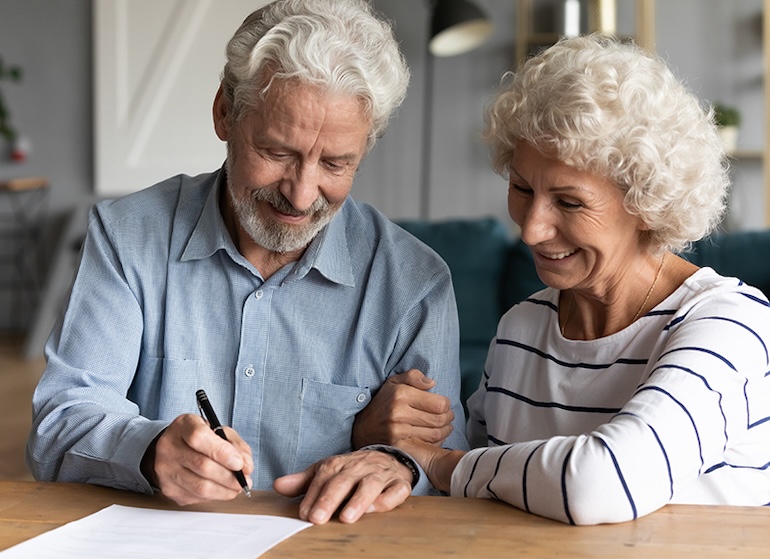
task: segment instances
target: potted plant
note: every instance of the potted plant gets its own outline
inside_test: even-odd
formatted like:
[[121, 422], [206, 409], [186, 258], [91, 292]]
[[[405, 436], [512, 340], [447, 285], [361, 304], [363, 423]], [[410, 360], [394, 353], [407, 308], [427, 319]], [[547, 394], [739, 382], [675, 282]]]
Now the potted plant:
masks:
[[737, 144], [738, 128], [741, 122], [741, 115], [737, 108], [723, 104], [718, 102], [713, 105], [715, 123], [718, 127], [725, 149], [729, 154], [736, 150]]
[[[10, 112], [0, 91], [0, 137], [4, 138], [11, 148], [11, 156], [15, 161], [24, 160], [19, 155], [21, 152], [18, 144], [20, 139], [16, 130], [12, 125], [10, 121]], [[6, 80], [20, 82], [22, 75], [22, 71], [19, 66], [5, 64], [1, 56], [0, 59], [0, 81]]]

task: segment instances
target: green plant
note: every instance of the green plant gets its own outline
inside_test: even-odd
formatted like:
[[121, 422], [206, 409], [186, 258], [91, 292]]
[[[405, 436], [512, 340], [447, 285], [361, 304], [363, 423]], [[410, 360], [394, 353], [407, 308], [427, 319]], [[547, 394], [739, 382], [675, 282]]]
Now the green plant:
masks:
[[[17, 132], [10, 123], [10, 114], [0, 91], [0, 135], [6, 138], [9, 142], [13, 142], [16, 138]], [[20, 82], [22, 75], [22, 71], [20, 67], [15, 65], [6, 65], [0, 56], [0, 81], [4, 80]]]
[[739, 126], [741, 122], [741, 115], [737, 108], [720, 103], [716, 103], [713, 105], [715, 116], [715, 122], [719, 127], [735, 126]]

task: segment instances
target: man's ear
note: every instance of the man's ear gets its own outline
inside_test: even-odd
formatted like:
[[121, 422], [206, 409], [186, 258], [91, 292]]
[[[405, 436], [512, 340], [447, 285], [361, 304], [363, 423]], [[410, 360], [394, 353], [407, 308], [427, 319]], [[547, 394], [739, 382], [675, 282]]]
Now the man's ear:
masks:
[[213, 103], [212, 112], [215, 132], [218, 138], [225, 142], [229, 140], [229, 131], [230, 129], [228, 115], [228, 108], [222, 85], [220, 84]]

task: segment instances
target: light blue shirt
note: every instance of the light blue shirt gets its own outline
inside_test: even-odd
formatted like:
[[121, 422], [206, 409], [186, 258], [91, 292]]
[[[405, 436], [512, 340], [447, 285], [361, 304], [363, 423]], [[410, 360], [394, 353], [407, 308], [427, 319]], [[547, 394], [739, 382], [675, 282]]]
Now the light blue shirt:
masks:
[[[33, 425], [27, 447], [27, 462], [36, 479], [91, 483], [144, 492], [153, 490], [140, 471], [140, 460], [152, 439], [178, 415], [197, 412], [195, 391], [204, 388], [223, 424], [231, 425], [253, 449], [255, 489], [270, 489], [275, 477], [302, 470], [319, 459], [352, 450], [351, 435], [354, 418], [388, 377], [415, 367], [438, 381], [435, 391], [450, 398], [455, 416], [454, 431], [444, 446], [467, 449], [463, 412], [459, 397], [458, 321], [448, 266], [431, 250], [369, 206], [347, 199], [331, 223], [318, 235], [299, 260], [285, 266], [266, 280], [235, 248], [219, 211], [220, 172], [196, 177], [177, 176], [145, 190], [114, 201], [99, 203], [92, 209], [80, 267], [63, 317], [46, 345], [47, 367], [33, 398]], [[424, 474], [414, 493], [426, 493], [431, 489]]]

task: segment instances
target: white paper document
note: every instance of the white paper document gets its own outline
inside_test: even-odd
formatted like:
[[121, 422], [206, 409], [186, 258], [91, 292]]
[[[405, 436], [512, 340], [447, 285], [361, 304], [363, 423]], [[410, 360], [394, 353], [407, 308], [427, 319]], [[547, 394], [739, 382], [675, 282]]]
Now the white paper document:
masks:
[[0, 552], [1, 559], [30, 558], [82, 559], [87, 558], [114, 559], [123, 558], [140, 559], [159, 558], [167, 559], [182, 558], [188, 559], [203, 558], [254, 559], [290, 536], [312, 525], [299, 520], [274, 516], [183, 511], [168, 511], [112, 505], [87, 517], [67, 524]]

